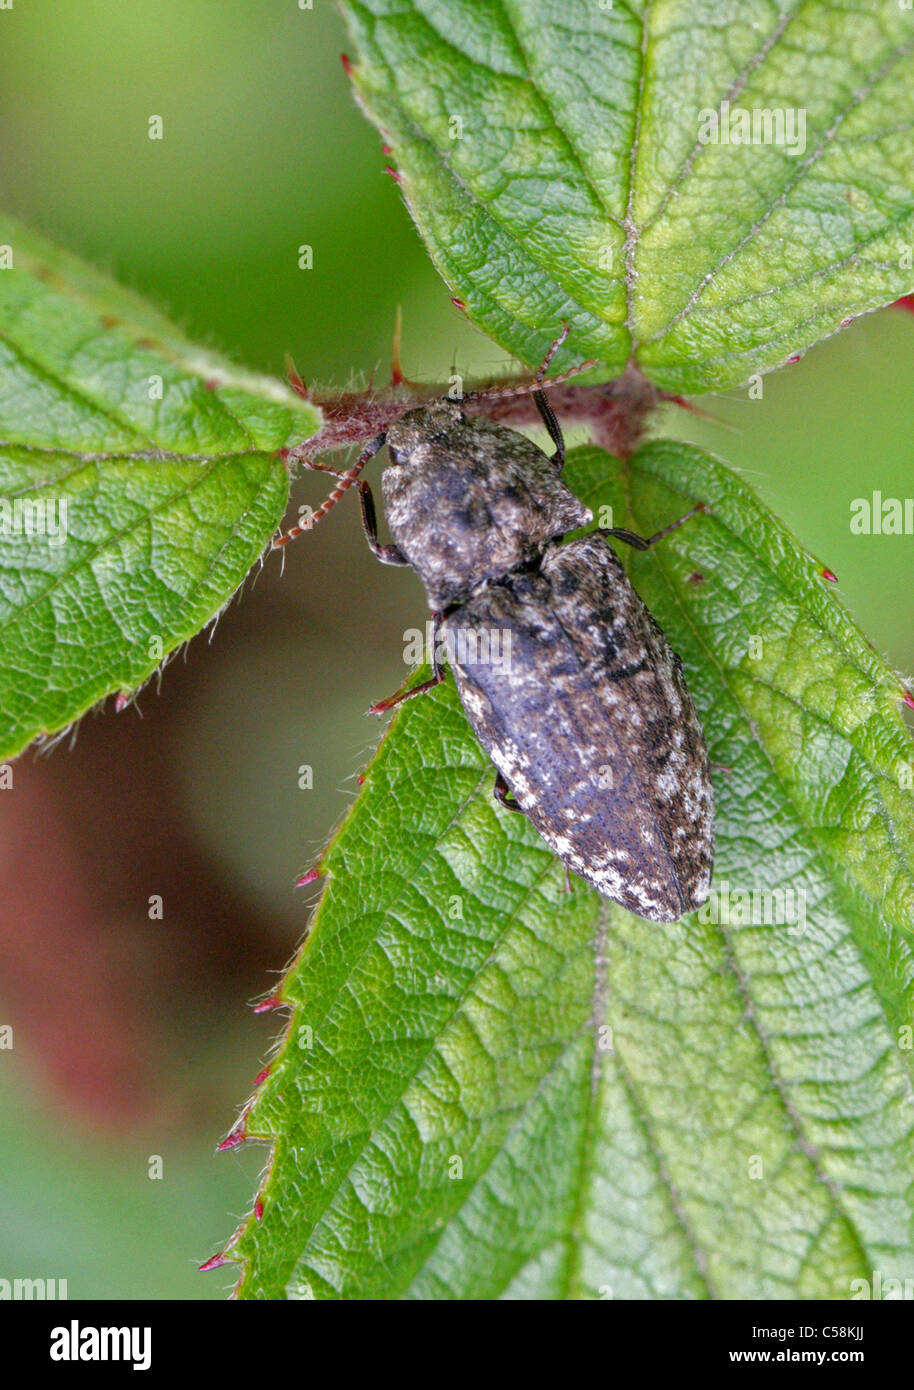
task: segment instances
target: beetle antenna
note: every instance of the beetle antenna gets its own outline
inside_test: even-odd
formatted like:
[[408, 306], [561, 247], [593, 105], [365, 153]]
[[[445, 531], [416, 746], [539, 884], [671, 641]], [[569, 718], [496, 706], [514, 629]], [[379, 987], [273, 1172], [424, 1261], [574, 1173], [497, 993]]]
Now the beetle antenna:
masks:
[[289, 531], [275, 538], [272, 544], [273, 549], [281, 548], [311, 529], [324, 517], [329, 513], [351, 487], [356, 484], [362, 471], [366, 465], [382, 448], [386, 439], [386, 433], [382, 433], [371, 439], [360, 454], [356, 462], [347, 470], [340, 472], [328, 466], [305, 459], [299, 461], [309, 470], [328, 473], [338, 479], [338, 485], [321, 505], [310, 515], [309, 519], [301, 524], [291, 527]]

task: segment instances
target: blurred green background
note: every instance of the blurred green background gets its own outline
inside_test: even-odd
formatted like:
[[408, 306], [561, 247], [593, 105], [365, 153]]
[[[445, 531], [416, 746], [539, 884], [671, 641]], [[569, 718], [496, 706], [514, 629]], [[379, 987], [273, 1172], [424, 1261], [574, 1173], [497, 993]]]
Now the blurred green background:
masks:
[[[377, 568], [363, 544], [354, 506], [333, 519], [250, 581], [209, 638], [199, 638], [134, 709], [115, 719], [110, 708], [84, 721], [73, 744], [17, 764], [15, 794], [0, 797], [0, 1022], [14, 1026], [15, 1048], [0, 1052], [0, 1277], [68, 1278], [70, 1297], [223, 1297], [230, 1278], [195, 1273], [246, 1210], [264, 1154], [252, 1149], [214, 1156], [279, 1026], [244, 1005], [270, 989], [306, 926], [310, 896], [291, 889], [347, 806], [378, 730], [363, 711], [402, 680], [403, 629], [424, 622], [423, 596], [412, 574]], [[503, 353], [465, 322], [426, 259], [372, 130], [357, 111], [338, 58], [347, 38], [330, 1], [124, 0], [20, 1], [0, 14], [0, 183], [3, 208], [99, 264], [170, 312], [188, 333], [252, 367], [279, 374], [288, 351], [309, 383], [343, 386], [387, 370], [396, 305], [403, 305], [405, 369], [414, 378], [487, 377], [507, 368]], [[841, 581], [840, 593], [876, 646], [902, 672], [914, 668], [914, 538], [850, 535], [850, 501], [862, 495], [910, 495], [914, 415], [910, 378], [914, 316], [893, 309], [867, 318], [766, 381], [760, 402], [741, 391], [701, 402], [713, 421], [669, 409], [657, 429], [700, 442], [732, 462]], [[168, 901], [164, 922], [148, 922], [147, 896], [159, 890]], [[318, 478], [297, 484], [296, 503], [325, 495]], [[146, 138], [150, 115], [164, 118], [164, 141]], [[299, 244], [314, 247], [314, 269], [298, 270]], [[298, 768], [314, 767], [314, 790], [298, 790]], [[163, 1178], [149, 1178], [150, 1155], [162, 1157]]]

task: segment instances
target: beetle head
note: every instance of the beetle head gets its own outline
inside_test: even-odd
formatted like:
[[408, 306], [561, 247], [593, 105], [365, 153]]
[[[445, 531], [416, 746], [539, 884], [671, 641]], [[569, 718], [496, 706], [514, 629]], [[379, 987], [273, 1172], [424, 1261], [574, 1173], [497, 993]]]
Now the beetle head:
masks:
[[562, 481], [554, 462], [526, 436], [483, 418], [468, 417], [457, 402], [445, 399], [405, 413], [389, 427], [387, 438], [389, 461], [382, 480], [386, 517], [395, 541], [425, 584], [432, 607], [439, 608], [464, 599], [482, 584], [498, 580], [533, 557], [548, 540], [587, 523], [592, 515]]

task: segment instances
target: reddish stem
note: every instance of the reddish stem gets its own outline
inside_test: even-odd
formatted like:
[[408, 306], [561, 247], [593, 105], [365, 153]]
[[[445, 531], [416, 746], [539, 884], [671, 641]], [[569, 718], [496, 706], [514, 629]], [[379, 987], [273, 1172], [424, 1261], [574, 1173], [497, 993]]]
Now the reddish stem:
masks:
[[[634, 367], [611, 382], [585, 386], [576, 381], [544, 382], [553, 409], [565, 425], [587, 425], [594, 441], [620, 458], [628, 458], [641, 441], [648, 415], [662, 400], [683, 404], [682, 398], [661, 391]], [[311, 394], [311, 402], [322, 410], [324, 425], [314, 437], [289, 451], [290, 462], [361, 444], [385, 431], [401, 414], [447, 394], [441, 385], [402, 380], [376, 391]], [[495, 389], [491, 384], [466, 390], [465, 411], [513, 426], [539, 425], [541, 421], [532, 398], [533, 382], [518, 382], [517, 393], [500, 392], [486, 397], [483, 392]]]

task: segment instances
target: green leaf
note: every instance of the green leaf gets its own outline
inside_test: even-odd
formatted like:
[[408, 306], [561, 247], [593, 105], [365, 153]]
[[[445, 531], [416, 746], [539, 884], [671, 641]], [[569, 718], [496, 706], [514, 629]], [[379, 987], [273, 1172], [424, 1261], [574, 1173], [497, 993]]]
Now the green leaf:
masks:
[[913, 748], [899, 714], [900, 685], [847, 617], [820, 570], [742, 482], [706, 453], [678, 443], [652, 442], [625, 465], [590, 447], [569, 456], [568, 482], [590, 505], [647, 534], [703, 500], [710, 509], [646, 554], [627, 557], [635, 583], [680, 652], [717, 764], [717, 874], [707, 907], [671, 927], [647, 922], [601, 901], [578, 881], [564, 893], [562, 869], [523, 817], [495, 806], [491, 771], [462, 714], [451, 680], [398, 713], [355, 805], [322, 862], [327, 880], [309, 937], [281, 989], [293, 1011], [288, 1032], [242, 1126], [274, 1146], [257, 1207], [228, 1253], [244, 1261], [239, 1293], [246, 1298], [850, 1298], [858, 1279], [905, 1277], [914, 1255], [914, 1075], [910, 1031], [914, 1001]]
[[312, 435], [320, 417], [281, 383], [247, 374], [184, 340], [170, 323], [133, 294], [6, 218], [0, 221], [0, 453], [0, 758], [15, 754], [37, 735], [62, 728], [109, 692], [131, 691], [152, 673], [171, 650], [192, 636], [222, 608], [256, 560], [283, 514], [289, 477], [278, 451]]
[[[845, 320], [888, 303], [913, 287], [914, 193], [910, 155], [914, 114], [914, 24], [906, 6], [871, 0], [844, 7], [774, 0], [748, 6], [736, 0], [624, 0], [612, 5], [551, 0], [341, 0], [359, 49], [356, 90], [393, 150], [408, 203], [437, 267], [475, 321], [521, 360], [535, 365], [564, 320], [573, 326], [558, 365], [594, 358], [616, 375], [633, 359], [662, 388], [692, 392], [731, 386], [783, 362], [839, 328]], [[711, 141], [707, 112], [721, 112], [730, 103], [728, 131], [737, 132], [743, 110], [757, 123], [752, 143]]]

